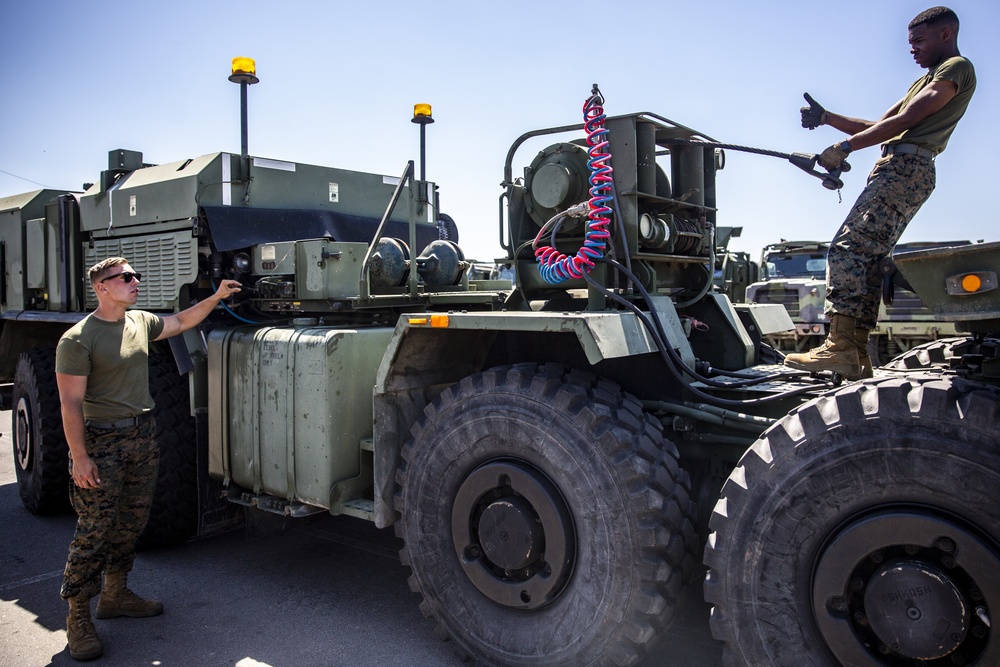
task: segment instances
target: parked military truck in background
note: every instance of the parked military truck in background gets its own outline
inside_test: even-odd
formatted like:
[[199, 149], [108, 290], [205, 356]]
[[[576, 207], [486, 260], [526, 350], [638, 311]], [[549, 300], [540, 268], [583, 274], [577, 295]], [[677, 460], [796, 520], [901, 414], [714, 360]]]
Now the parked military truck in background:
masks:
[[[795, 330], [769, 336], [766, 341], [780, 351], [805, 351], [822, 343], [826, 336], [829, 322], [824, 312], [826, 292], [826, 254], [830, 243], [809, 241], [782, 242], [764, 247], [760, 267], [765, 279], [747, 287], [747, 300], [756, 303], [779, 303], [784, 305], [795, 325]], [[925, 343], [957, 335], [954, 323], [940, 320], [921, 302], [919, 297], [904, 285], [892, 284], [890, 293], [884, 289], [877, 324], [870, 335], [868, 350], [875, 366], [887, 363], [897, 356]], [[970, 241], [914, 242], [897, 244], [894, 254], [931, 248], [965, 245]], [[892, 262], [888, 261], [884, 267], [884, 274], [892, 270]]]
[[794, 329], [769, 336], [766, 341], [780, 351], [801, 352], [821, 344], [827, 333], [829, 321], [824, 312], [827, 243], [812, 241], [783, 241], [766, 246], [762, 251], [760, 263], [760, 280], [749, 285], [746, 290], [746, 300], [753, 303], [766, 304], [780, 304], [785, 307], [794, 324]]
[[[685, 581], [704, 576], [716, 636], [726, 642], [726, 664], [900, 664], [931, 660], [983, 665], [1000, 663], [990, 615], [1000, 607], [1000, 518], [990, 509], [1000, 480], [998, 345], [989, 332], [1000, 331], [996, 280], [1000, 244], [977, 245], [973, 256], [923, 254], [922, 285], [972, 333], [959, 346], [907, 358], [895, 374], [855, 385], [774, 366], [763, 339], [792, 327], [782, 305], [734, 304], [714, 287], [718, 156], [709, 137], [654, 113], [606, 116], [596, 85], [584, 106], [583, 123], [530, 131], [515, 140], [503, 165], [501, 239], [517, 282], [472, 280], [461, 248], [440, 235], [438, 186], [416, 177], [412, 161], [395, 177], [221, 152], [160, 165], [145, 164], [137, 152], [111, 151], [109, 168], [81, 193], [38, 191], [0, 202], [0, 377], [12, 382], [14, 445], [20, 496], [34, 512], [52, 511], [66, 503], [66, 455], [52, 365], [55, 339], [94, 306], [84, 268], [108, 255], [124, 255], [142, 275], [139, 307], [169, 314], [209, 294], [221, 278], [239, 279], [247, 288], [198, 328], [151, 349], [150, 376], [163, 461], [151, 531], [170, 523], [162, 542], [233, 526], [243, 512], [272, 512], [291, 519], [321, 512], [344, 514], [395, 530], [422, 610], [464, 657], [489, 665], [632, 665], [666, 632]], [[515, 177], [515, 155], [541, 140], [542, 146]]]
[[[906, 285], [884, 282], [883, 294], [878, 321], [869, 338], [868, 350], [874, 365], [878, 366], [888, 363], [898, 356], [926, 343], [956, 336], [958, 332], [955, 323], [940, 319], [933, 311], [922, 303], [921, 298]], [[884, 276], [893, 270], [892, 256], [920, 250], [968, 245], [971, 241], [952, 241], [948, 242], [910, 242], [897, 244], [892, 255], [883, 266]]]

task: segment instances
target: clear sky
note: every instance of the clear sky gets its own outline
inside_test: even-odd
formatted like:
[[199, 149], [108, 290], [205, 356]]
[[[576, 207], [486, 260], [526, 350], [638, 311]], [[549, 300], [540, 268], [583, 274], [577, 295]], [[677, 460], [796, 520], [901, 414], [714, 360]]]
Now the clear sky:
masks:
[[[47, 187], [71, 190], [97, 180], [112, 148], [140, 150], [149, 163], [165, 163], [220, 151], [240, 151], [239, 87], [227, 81], [233, 56], [254, 57], [261, 82], [249, 90], [249, 152], [257, 156], [394, 175], [419, 156], [419, 130], [410, 121], [414, 102], [432, 103], [436, 122], [427, 128], [427, 177], [440, 185], [442, 209], [457, 221], [465, 255], [484, 260], [500, 256], [497, 218], [504, 159], [511, 143], [525, 131], [580, 122], [580, 109], [594, 82], [600, 84], [610, 116], [648, 110], [724, 142], [787, 152], [817, 152], [844, 137], [830, 127], [807, 132], [798, 123], [804, 90], [828, 108], [854, 117], [877, 119], [923, 73], [908, 52], [906, 24], [932, 2], [921, 0], [632, 1], [509, 0], [505, 2], [311, 0], [216, 2], [210, 0], [114, 3], [7, 0], [0, 5], [0, 197]], [[902, 241], [999, 239], [996, 206], [1000, 134], [997, 130], [1000, 5], [996, 0], [952, 0], [962, 22], [959, 47], [977, 68], [979, 90], [938, 164], [938, 189], [912, 222]], [[842, 199], [783, 160], [730, 151], [718, 181], [719, 224], [744, 227], [733, 247], [758, 254], [763, 245], [782, 239], [829, 240], [861, 190], [878, 151], [874, 147], [852, 155], [853, 172], [846, 174]], [[544, 143], [522, 154], [522, 167]]]

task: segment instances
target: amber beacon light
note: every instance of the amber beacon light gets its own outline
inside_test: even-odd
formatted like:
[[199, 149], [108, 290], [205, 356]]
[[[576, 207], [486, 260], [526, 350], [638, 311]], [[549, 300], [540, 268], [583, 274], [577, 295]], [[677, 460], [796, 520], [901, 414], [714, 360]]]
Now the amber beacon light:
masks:
[[425, 134], [426, 126], [434, 122], [431, 105], [427, 103], [415, 103], [412, 122], [420, 125], [420, 180], [425, 181], [426, 177], [425, 169], [426, 165], [426, 138]]
[[426, 123], [433, 122], [431, 105], [426, 103], [418, 103], [414, 105], [414, 117], [413, 122], [422, 123]]
[[249, 176], [248, 131], [248, 85], [259, 83], [259, 79], [256, 75], [256, 67], [255, 62], [252, 58], [244, 57], [233, 57], [232, 62], [231, 74], [229, 80], [240, 85], [241, 93], [241, 139], [240, 182], [248, 182]]
[[233, 57], [231, 73], [229, 80], [235, 83], [255, 84], [259, 82], [256, 72], [255, 62], [252, 58], [244, 57]]

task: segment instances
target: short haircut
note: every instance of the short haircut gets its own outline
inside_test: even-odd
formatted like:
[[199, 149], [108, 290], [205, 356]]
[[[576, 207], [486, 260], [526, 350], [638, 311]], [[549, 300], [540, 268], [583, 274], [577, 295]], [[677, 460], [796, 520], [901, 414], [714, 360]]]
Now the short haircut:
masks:
[[111, 257], [101, 261], [89, 268], [88, 273], [89, 280], [92, 285], [96, 285], [104, 276], [103, 274], [109, 269], [116, 266], [129, 263], [124, 257]]
[[912, 19], [907, 28], [912, 29], [923, 23], [930, 27], [943, 24], [953, 24], [956, 30], [959, 28], [959, 20], [954, 11], [947, 7], [942, 6], [938, 6], [925, 10]]

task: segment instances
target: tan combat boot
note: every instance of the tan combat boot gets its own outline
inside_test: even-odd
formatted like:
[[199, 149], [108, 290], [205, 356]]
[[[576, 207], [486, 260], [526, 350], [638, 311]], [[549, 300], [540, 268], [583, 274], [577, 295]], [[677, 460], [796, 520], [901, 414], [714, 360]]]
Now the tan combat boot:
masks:
[[856, 324], [855, 328], [854, 343], [858, 350], [861, 369], [861, 379], [866, 379], [873, 378], [873, 366], [871, 358], [867, 350], [868, 341], [871, 330], [862, 328]]
[[68, 599], [69, 607], [69, 613], [67, 619], [67, 640], [69, 653], [74, 659], [83, 661], [95, 659], [103, 654], [103, 646], [97, 634], [90, 615], [90, 597], [78, 596]]
[[118, 572], [116, 573], [106, 573], [104, 579], [104, 587], [98, 602], [96, 613], [97, 619], [107, 619], [121, 616], [134, 617], [149, 617], [161, 614], [164, 608], [162, 602], [143, 599], [127, 588], [127, 572]]
[[838, 314], [832, 314], [831, 319], [831, 326], [829, 334], [823, 344], [805, 353], [794, 353], [786, 355], [784, 363], [789, 367], [812, 372], [827, 371], [842, 374], [847, 380], [860, 380], [862, 375], [861, 356], [855, 340], [856, 332], [855, 317]]

